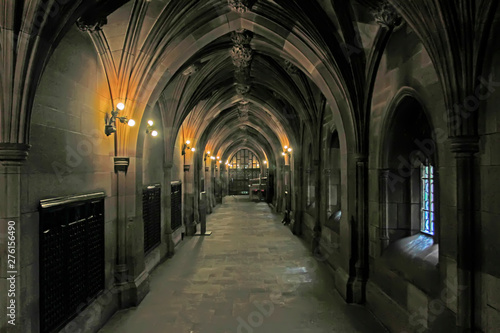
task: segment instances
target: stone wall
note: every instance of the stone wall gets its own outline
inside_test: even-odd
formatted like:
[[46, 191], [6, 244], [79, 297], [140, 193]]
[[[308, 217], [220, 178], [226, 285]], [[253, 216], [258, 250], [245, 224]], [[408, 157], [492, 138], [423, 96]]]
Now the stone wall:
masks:
[[[23, 300], [21, 319], [30, 321], [25, 327], [31, 332], [39, 332], [39, 289], [38, 248], [39, 202], [43, 199], [103, 191], [106, 195], [105, 202], [105, 287], [107, 291], [112, 289], [114, 281], [113, 273], [115, 262], [116, 236], [116, 185], [113, 167], [114, 144], [112, 136], [106, 137], [104, 133], [104, 123], [105, 115], [112, 107], [107, 86], [100, 84], [106, 82], [95, 48], [87, 34], [80, 32], [75, 26], [68, 33], [55, 51], [45, 71], [36, 94], [31, 121], [30, 142], [32, 146], [29, 157], [23, 169], [21, 184], [22, 198], [22, 223], [29, 225], [22, 237], [21, 257], [23, 261], [21, 271], [24, 289], [20, 292]], [[118, 306], [116, 298], [113, 294], [105, 294], [67, 326], [67, 332], [84, 332], [91, 331], [108, 319]]]

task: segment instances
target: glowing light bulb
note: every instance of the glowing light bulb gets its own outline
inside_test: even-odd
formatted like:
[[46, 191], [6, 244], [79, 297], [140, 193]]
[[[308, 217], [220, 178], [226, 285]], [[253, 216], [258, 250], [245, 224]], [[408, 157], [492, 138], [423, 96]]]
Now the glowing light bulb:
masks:
[[153, 130], [151, 133], [152, 136], [155, 137], [159, 134], [158, 133], [156, 130]]
[[153, 126], [154, 122], [151, 120], [148, 121], [149, 126]]
[[213, 156], [210, 157], [212, 158], [210, 159], [215, 160], [215, 157]]
[[218, 161], [220, 158], [218, 155], [217, 157]]
[[207, 154], [210, 155], [210, 151], [208, 151]]
[[285, 156], [285, 152], [282, 152], [282, 155]]
[[284, 148], [285, 150], [289, 147], [285, 145]]
[[118, 103], [116, 107], [117, 107], [117, 109], [121, 111], [124, 110], [125, 106], [124, 103]]
[[267, 161], [264, 161], [264, 164], [267, 164]]
[[191, 143], [190, 140], [187, 140], [186, 143], [188, 145]]
[[133, 127], [135, 124], [135, 120], [131, 119], [128, 121], [128, 126]]
[[192, 150], [190, 151], [195, 152], [196, 149], [194, 147], [190, 149]]
[[292, 150], [292, 148], [288, 148], [288, 152], [291, 152]]

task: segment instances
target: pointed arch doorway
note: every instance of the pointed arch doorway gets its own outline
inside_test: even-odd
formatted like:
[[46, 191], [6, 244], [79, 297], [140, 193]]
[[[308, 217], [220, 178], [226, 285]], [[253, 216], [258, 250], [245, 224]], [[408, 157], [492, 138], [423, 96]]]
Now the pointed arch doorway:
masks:
[[249, 194], [249, 184], [251, 179], [259, 178], [260, 174], [260, 163], [258, 157], [251, 151], [247, 149], [241, 149], [235, 154], [233, 156], [228, 166], [229, 170], [228, 189], [229, 195], [242, 195]]

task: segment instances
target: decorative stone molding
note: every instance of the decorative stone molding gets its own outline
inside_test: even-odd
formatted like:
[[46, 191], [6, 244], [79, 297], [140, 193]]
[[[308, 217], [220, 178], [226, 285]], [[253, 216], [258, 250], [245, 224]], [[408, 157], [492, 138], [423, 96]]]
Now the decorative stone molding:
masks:
[[402, 19], [395, 9], [390, 3], [384, 2], [374, 14], [375, 21], [379, 24], [389, 29], [392, 29], [398, 26], [402, 23]]
[[253, 32], [243, 29], [239, 29], [237, 30], [232, 32], [231, 34], [231, 38], [234, 45], [249, 45], [253, 37]]
[[27, 144], [13, 143], [0, 143], [0, 161], [8, 161], [21, 162], [26, 160], [28, 156], [29, 151], [32, 146]]
[[190, 65], [185, 71], [184, 69], [183, 75], [186, 76], [190, 76], [196, 73], [200, 68], [199, 64], [195, 64], [197, 63]]
[[284, 63], [284, 67], [287, 72], [291, 75], [295, 75], [298, 74], [299, 71], [298, 68], [289, 61], [287, 60], [285, 60]]
[[241, 97], [249, 93], [251, 87], [250, 82], [251, 81], [250, 74], [250, 68], [254, 52], [250, 46], [251, 39], [253, 38], [253, 32], [243, 29], [239, 29], [232, 32], [231, 37], [233, 43], [233, 47], [231, 51], [231, 56], [233, 64], [235, 68], [236, 91]]
[[76, 22], [77, 27], [82, 31], [87, 31], [92, 33], [96, 31], [101, 30], [104, 25], [107, 24], [107, 19], [106, 17], [87, 19], [82, 18], [84, 17], [80, 17]]
[[252, 1], [250, 0], [228, 0], [228, 4], [229, 8], [233, 11], [241, 14], [250, 11], [252, 6]]
[[237, 83], [245, 84], [247, 85], [251, 82], [250, 73], [250, 67], [245, 67], [243, 68], [237, 68], [236, 67], [234, 76]]
[[250, 103], [247, 102], [243, 103], [241, 101], [238, 107], [238, 112], [239, 118], [243, 119], [244, 120], [248, 119], [249, 112], [250, 108]]
[[249, 46], [243, 45], [234, 45], [231, 51], [231, 55], [233, 63], [234, 66], [239, 69], [241, 68], [245, 68], [250, 66], [253, 56], [253, 51]]
[[474, 154], [479, 152], [479, 138], [474, 136], [475, 137], [469, 136], [464, 136], [462, 137], [454, 137], [450, 138], [451, 145], [450, 146], [451, 151], [456, 154]]

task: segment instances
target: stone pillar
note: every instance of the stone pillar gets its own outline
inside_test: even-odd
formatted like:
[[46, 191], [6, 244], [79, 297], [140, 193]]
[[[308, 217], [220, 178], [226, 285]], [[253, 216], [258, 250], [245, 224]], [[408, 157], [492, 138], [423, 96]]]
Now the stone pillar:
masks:
[[367, 213], [367, 158], [363, 155], [358, 155], [355, 157], [356, 165], [356, 219], [352, 220], [351, 233], [352, 244], [351, 245], [351, 256], [354, 266], [350, 270], [348, 302], [361, 303], [365, 302], [365, 292], [368, 273], [368, 236]]
[[457, 302], [457, 327], [459, 332], [468, 332], [475, 331], [476, 327], [476, 305], [476, 286], [475, 275], [477, 271], [475, 263], [475, 259], [478, 255], [476, 238], [479, 234], [475, 222], [475, 209], [476, 191], [475, 154], [479, 152], [479, 139], [476, 137], [455, 137], [451, 139], [451, 150], [455, 154], [456, 162], [457, 220], [457, 282], [458, 288], [463, 290], [457, 290], [458, 299]]
[[320, 217], [321, 211], [320, 212], [322, 196], [321, 195], [321, 191], [322, 187], [320, 187], [321, 182], [320, 171], [319, 173], [320, 163], [316, 158], [313, 162], [313, 166], [311, 172], [313, 172], [313, 179], [315, 186], [315, 194], [314, 192], [315, 198], [315, 225], [313, 231], [313, 235], [312, 254], [320, 258], [320, 246], [322, 231], [321, 221]]
[[389, 229], [389, 218], [387, 214], [388, 192], [388, 182], [389, 178], [390, 170], [380, 170], [379, 177], [379, 208], [380, 220], [382, 224], [380, 227], [380, 254], [388, 246], [390, 242]]
[[[292, 223], [292, 233], [298, 236], [302, 235], [302, 221], [303, 217], [304, 205], [305, 178], [303, 174], [303, 167], [302, 166], [294, 169], [295, 175], [295, 186], [297, 194], [295, 197], [296, 204], [296, 208], [293, 216]], [[301, 165], [302, 165], [303, 160], [300, 161]]]
[[127, 227], [126, 204], [126, 175], [130, 162], [129, 157], [114, 157], [114, 167], [117, 179], [117, 241], [115, 275], [115, 286], [121, 291], [120, 296], [120, 305], [122, 309], [130, 306], [130, 301], [124, 298], [125, 293], [123, 291], [126, 290], [129, 279], [127, 260]]
[[195, 199], [194, 190], [194, 166], [189, 164], [184, 164], [184, 175], [183, 206], [183, 217], [186, 233], [186, 235], [191, 236], [196, 233], [196, 226], [194, 210], [194, 203]]
[[162, 222], [164, 226], [164, 232], [162, 236], [162, 242], [166, 243], [167, 251], [167, 257], [172, 257], [175, 252], [175, 246], [173, 240], [173, 231], [171, 227], [171, 198], [172, 200], [171, 191], [171, 187], [172, 177], [171, 173], [172, 169], [172, 164], [167, 164], [164, 168], [164, 176], [162, 188], [162, 203], [164, 206], [164, 217]]
[[[127, 174], [130, 164], [130, 157], [114, 157], [114, 162], [117, 185], [117, 251], [115, 271], [115, 287], [120, 291], [119, 296], [120, 308], [127, 308], [138, 305], [149, 291], [149, 275], [145, 268], [142, 236], [143, 228], [142, 214], [137, 214], [140, 216], [134, 216], [137, 209], [142, 210], [142, 189], [135, 186], [135, 173], [131, 171], [131, 175], [127, 180]], [[137, 205], [141, 205], [139, 209]]]
[[[37, 226], [24, 225], [21, 219], [21, 172], [22, 166], [27, 157], [30, 146], [25, 144], [0, 143], [0, 271], [0, 332], [27, 332], [33, 329], [34, 323], [30, 323], [32, 314], [29, 312], [30, 304], [39, 301], [31, 299], [37, 295], [30, 294], [24, 282], [31, 279], [23, 265], [23, 254], [29, 251], [30, 244], [23, 244], [25, 229], [30, 228], [37, 228]], [[6, 315], [12, 311], [7, 309], [13, 300], [15, 304], [15, 317]], [[15, 291], [12, 295], [11, 285], [15, 285]], [[16, 262], [8, 261], [10, 259]]]

